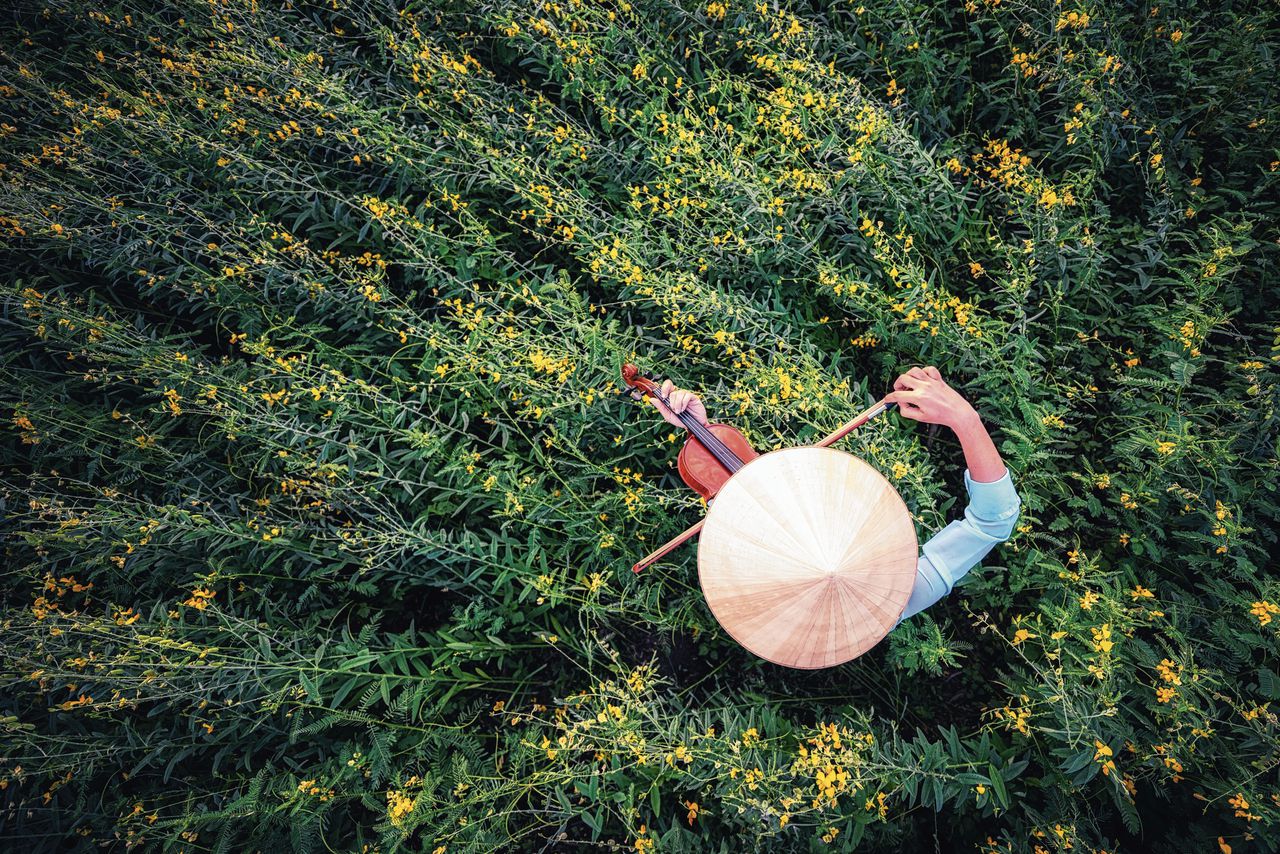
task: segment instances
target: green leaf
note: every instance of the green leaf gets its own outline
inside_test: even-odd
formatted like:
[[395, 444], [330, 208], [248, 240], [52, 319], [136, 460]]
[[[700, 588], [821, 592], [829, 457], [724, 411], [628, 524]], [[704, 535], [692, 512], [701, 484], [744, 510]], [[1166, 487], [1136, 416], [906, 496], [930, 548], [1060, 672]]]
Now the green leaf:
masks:
[[1092, 748], [1086, 748], [1073, 756], [1070, 760], [1061, 766], [1061, 769], [1064, 773], [1071, 774], [1085, 767], [1092, 761], [1096, 751]]
[[583, 812], [580, 816], [583, 820], [592, 830], [592, 842], [597, 841], [602, 831], [603, 823], [601, 816], [602, 807], [598, 807], [594, 813], [590, 812]]
[[988, 770], [993, 792], [998, 803], [1004, 809], [1008, 809], [1009, 805], [1009, 799], [1004, 780], [995, 766], [989, 763]]

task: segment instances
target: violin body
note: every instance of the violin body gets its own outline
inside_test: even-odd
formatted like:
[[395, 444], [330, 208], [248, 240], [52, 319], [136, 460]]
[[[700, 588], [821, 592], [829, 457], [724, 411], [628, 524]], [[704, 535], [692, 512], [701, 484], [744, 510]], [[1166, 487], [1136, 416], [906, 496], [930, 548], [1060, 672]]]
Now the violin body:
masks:
[[[732, 474], [698, 439], [691, 434], [684, 444], [677, 461], [679, 473], [683, 481], [706, 500], [713, 498]], [[707, 425], [710, 432], [727, 447], [744, 463], [756, 458], [760, 455], [752, 448], [743, 434], [731, 425], [715, 423]]]

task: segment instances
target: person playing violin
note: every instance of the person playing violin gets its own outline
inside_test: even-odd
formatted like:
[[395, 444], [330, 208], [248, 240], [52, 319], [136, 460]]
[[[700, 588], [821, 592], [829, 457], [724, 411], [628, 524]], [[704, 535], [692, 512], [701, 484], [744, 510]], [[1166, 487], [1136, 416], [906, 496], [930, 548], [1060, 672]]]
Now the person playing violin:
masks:
[[[962, 519], [955, 520], [924, 543], [918, 562], [916, 581], [899, 623], [947, 596], [957, 582], [997, 544], [1010, 538], [1019, 517], [1021, 502], [1010, 474], [977, 412], [963, 396], [944, 381], [936, 367], [913, 367], [898, 377], [891, 393], [882, 400], [897, 403], [900, 414], [915, 421], [948, 426], [960, 440], [966, 463], [964, 481], [969, 499]], [[708, 424], [705, 406], [696, 393], [675, 387], [669, 379], [660, 388], [671, 404], [670, 409], [655, 397], [649, 397], [664, 419], [675, 426], [682, 426], [675, 413], [691, 414], [699, 423]]]

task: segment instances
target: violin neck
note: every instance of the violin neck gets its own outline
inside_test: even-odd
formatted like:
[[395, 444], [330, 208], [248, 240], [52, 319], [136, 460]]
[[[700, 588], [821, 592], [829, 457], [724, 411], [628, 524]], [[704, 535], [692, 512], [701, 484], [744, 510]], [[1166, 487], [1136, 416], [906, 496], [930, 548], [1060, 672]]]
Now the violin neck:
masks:
[[745, 463], [730, 449], [704, 424], [686, 412], [681, 412], [676, 415], [689, 431], [731, 474], [737, 472]]

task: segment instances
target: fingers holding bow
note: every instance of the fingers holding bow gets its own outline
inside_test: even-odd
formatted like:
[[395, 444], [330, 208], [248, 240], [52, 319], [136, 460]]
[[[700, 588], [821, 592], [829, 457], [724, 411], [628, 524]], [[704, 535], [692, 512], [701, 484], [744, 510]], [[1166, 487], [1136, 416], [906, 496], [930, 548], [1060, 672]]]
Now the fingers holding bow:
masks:
[[896, 403], [899, 408], [899, 412], [905, 417], [918, 421], [922, 413], [918, 403], [922, 396], [922, 392], [907, 387], [890, 393], [883, 398], [886, 403]]
[[937, 390], [936, 383], [943, 383], [938, 367], [932, 366], [913, 366], [895, 380], [894, 391], [884, 398], [885, 402], [897, 403], [900, 414], [913, 420], [927, 420], [927, 403], [931, 395], [936, 395]]
[[887, 402], [898, 403], [901, 416], [917, 421], [953, 426], [969, 421], [976, 414], [971, 406], [958, 391], [950, 386], [942, 377], [936, 366], [915, 366], [899, 376], [891, 393], [883, 399]]

